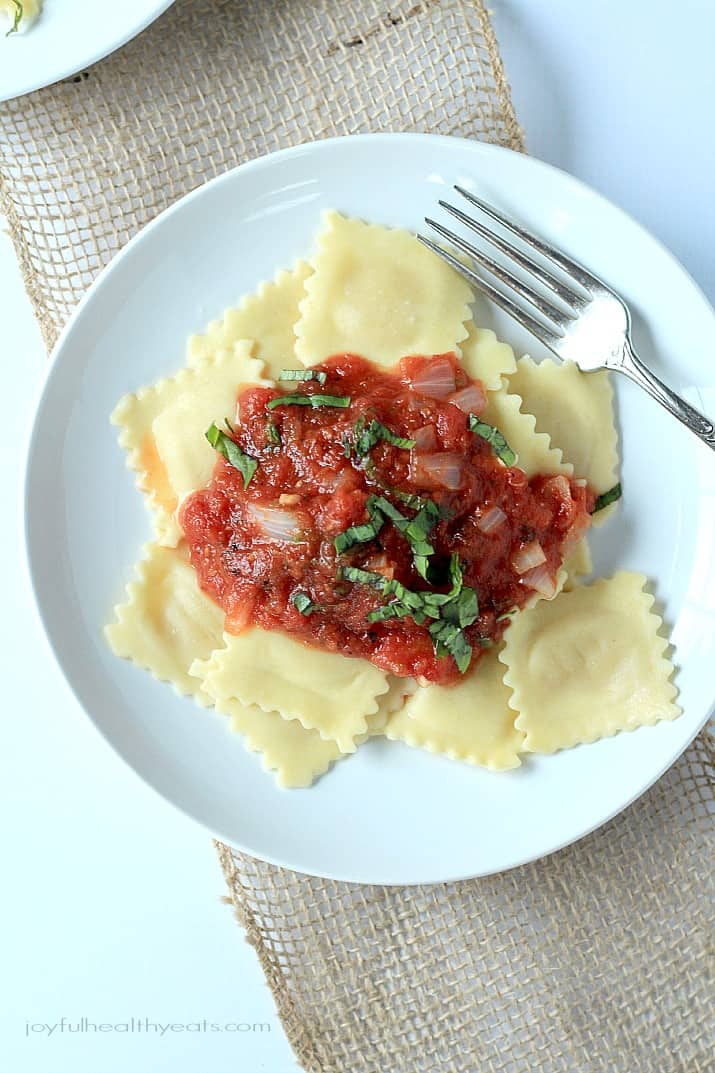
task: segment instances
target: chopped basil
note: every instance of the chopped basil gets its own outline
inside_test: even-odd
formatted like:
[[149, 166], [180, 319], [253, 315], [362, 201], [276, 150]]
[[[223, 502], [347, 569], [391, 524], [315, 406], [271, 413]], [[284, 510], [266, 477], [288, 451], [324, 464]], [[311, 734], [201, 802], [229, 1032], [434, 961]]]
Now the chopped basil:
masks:
[[24, 11], [23, 3], [19, 0], [13, 0], [15, 10], [13, 23], [9, 31], [7, 31], [6, 36], [9, 36], [17, 32], [18, 32], [20, 23], [23, 17]]
[[306, 592], [296, 591], [290, 597], [291, 602], [300, 613], [308, 618], [316, 608], [316, 606]]
[[281, 406], [295, 405], [300, 406], [308, 406], [314, 408], [332, 407], [345, 409], [349, 407], [351, 400], [350, 396], [344, 396], [322, 395], [317, 393], [312, 395], [304, 395], [296, 394], [277, 397], [266, 404], [269, 411]]
[[385, 585], [387, 580], [380, 574], [354, 567], [345, 566], [338, 568], [338, 579], [368, 585], [380, 589]]
[[414, 493], [408, 493], [395, 489], [385, 489], [396, 498], [412, 509], [419, 510], [427, 503], [433, 501]]
[[472, 647], [466, 639], [461, 629], [455, 624], [441, 620], [430, 625], [428, 629], [434, 645], [437, 657], [442, 658], [448, 654], [452, 656], [460, 673], [464, 674], [468, 670], [472, 655]]
[[596, 499], [592, 513], [596, 513], [622, 497], [622, 487], [620, 482], [601, 495]]
[[338, 535], [333, 541], [337, 553], [342, 554], [358, 543], [363, 543], [375, 538], [381, 530], [385, 520], [391, 521], [407, 540], [412, 551], [414, 565], [418, 573], [426, 580], [432, 580], [429, 576], [429, 556], [434, 555], [434, 547], [426, 539], [439, 517], [439, 507], [428, 499], [412, 519], [405, 517], [395, 506], [382, 496], [370, 496], [366, 505], [370, 521], [351, 527]]
[[371, 518], [369, 522], [351, 527], [337, 535], [333, 541], [336, 552], [342, 554], [357, 544], [367, 542], [376, 538], [385, 520], [379, 514]]
[[442, 616], [449, 621], [455, 623], [461, 628], [471, 625], [476, 619], [479, 613], [477, 594], [473, 589], [466, 587], [461, 590], [454, 600], [445, 605]]
[[[258, 467], [258, 462], [242, 450], [228, 434], [217, 427], [213, 422], [205, 434], [210, 445], [224, 456], [235, 469], [242, 473], [244, 488], [247, 488]], [[233, 433], [233, 429], [227, 418], [226, 423], [229, 433]]]
[[352, 452], [352, 447], [349, 439], [345, 434], [342, 439], [342, 444], [344, 457], [350, 459]]
[[490, 444], [497, 457], [508, 466], [513, 466], [517, 459], [515, 452], [511, 449], [502, 433], [496, 428], [478, 419], [474, 414], [470, 413], [468, 426], [470, 430]]
[[438, 659], [451, 654], [461, 674], [465, 674], [471, 662], [472, 648], [462, 631], [475, 622], [479, 613], [477, 595], [474, 590], [463, 585], [463, 573], [457, 554], [452, 554], [450, 562], [450, 574], [452, 585], [450, 593], [414, 592], [395, 580], [389, 580], [374, 572], [348, 567], [341, 568], [338, 573], [339, 578], [373, 587], [383, 595], [395, 597], [390, 602], [370, 612], [367, 617], [370, 623], [385, 621], [392, 618], [412, 617], [418, 625], [424, 624], [428, 618], [432, 620], [428, 628]]
[[428, 557], [434, 554], [434, 547], [426, 539], [439, 518], [439, 509], [434, 502], [428, 499], [404, 530], [404, 534], [410, 544], [413, 555], [415, 568], [422, 577], [429, 581], [429, 566]]
[[278, 376], [278, 381], [295, 381], [299, 382], [312, 381], [316, 381], [323, 385], [326, 383], [327, 375], [324, 371], [317, 371], [313, 369], [304, 369], [300, 370], [288, 369], [283, 369]]
[[363, 417], [355, 425], [355, 454], [365, 456], [381, 440], [399, 448], [409, 450], [416, 446], [416, 441], [395, 434], [387, 427], [377, 420], [372, 420], [367, 426]]
[[387, 500], [381, 496], [371, 496], [367, 502], [367, 507], [369, 512], [379, 511], [383, 516], [391, 521], [402, 531], [406, 528], [409, 520]]
[[268, 420], [266, 427], [266, 432], [269, 442], [276, 447], [280, 447], [282, 443], [280, 432], [277, 426], [272, 422]]
[[518, 613], [518, 608], [515, 607], [497, 616], [496, 622], [506, 621], [511, 619], [515, 615]]

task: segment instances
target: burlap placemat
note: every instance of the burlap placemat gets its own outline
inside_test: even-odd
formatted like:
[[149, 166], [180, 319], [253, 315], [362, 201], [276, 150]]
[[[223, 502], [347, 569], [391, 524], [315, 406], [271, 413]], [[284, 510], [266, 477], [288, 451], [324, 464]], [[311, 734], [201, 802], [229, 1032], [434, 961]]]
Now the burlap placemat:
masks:
[[[499, 877], [434, 887], [378, 888], [329, 882], [280, 870], [217, 843], [235, 912], [260, 958], [290, 1042], [305, 1069], [322, 1073], [621, 1073], [704, 1073], [712, 1067], [712, 820], [715, 790], [711, 741], [703, 735], [648, 795], [601, 831], [552, 858]], [[0, 107], [0, 196], [32, 302], [49, 345], [96, 273], [142, 225], [182, 194], [239, 162], [280, 147], [333, 134], [375, 130], [426, 130], [485, 139], [516, 149], [524, 148], [487, 14], [481, 0], [396, 1], [388, 7], [374, 0], [180, 0], [157, 24], [119, 53], [72, 80]]]

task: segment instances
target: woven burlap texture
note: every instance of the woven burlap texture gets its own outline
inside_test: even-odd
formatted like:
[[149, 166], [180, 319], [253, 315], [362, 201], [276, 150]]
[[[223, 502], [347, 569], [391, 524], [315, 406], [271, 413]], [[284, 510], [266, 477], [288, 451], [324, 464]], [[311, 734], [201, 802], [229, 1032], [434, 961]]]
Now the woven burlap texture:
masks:
[[[711, 1069], [710, 957], [713, 760], [709, 738], [702, 737], [648, 795], [600, 832], [558, 855], [499, 877], [433, 887], [381, 888], [335, 883], [284, 871], [217, 844], [236, 914], [256, 948], [294, 1052], [305, 1069], [322, 1073], [698, 1073]], [[66, 83], [0, 107], [0, 194], [30, 296], [49, 345], [96, 273], [139, 228], [182, 194], [242, 161], [306, 139], [371, 130], [424, 130], [472, 137], [524, 149], [488, 17], [482, 2], [435, 0], [423, 3], [329, 0], [179, 0], [155, 26], [110, 59]], [[475, 839], [488, 817], [475, 817]]]

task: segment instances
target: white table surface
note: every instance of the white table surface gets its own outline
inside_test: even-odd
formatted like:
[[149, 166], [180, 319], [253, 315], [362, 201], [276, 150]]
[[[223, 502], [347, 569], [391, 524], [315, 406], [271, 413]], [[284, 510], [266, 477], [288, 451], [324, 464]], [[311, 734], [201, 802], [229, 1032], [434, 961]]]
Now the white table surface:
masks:
[[[82, 714], [50, 661], [31, 608], [21, 563], [16, 502], [26, 433], [45, 358], [6, 236], [0, 233], [0, 323], [3, 327], [4, 397], [0, 458], [4, 511], [0, 532], [5, 612], [0, 618], [5, 687], [0, 755], [1, 824], [4, 868], [0, 907], [4, 933], [0, 961], [0, 1073], [292, 1073], [297, 1069], [254, 953], [220, 899], [225, 889], [207, 834], [162, 801], [119, 762]], [[667, 0], [610, 0], [574, 5], [572, 0], [492, 0], [495, 24], [530, 152], [584, 179], [633, 214], [673, 250], [713, 301], [715, 294], [715, 215], [712, 208], [715, 149], [710, 135], [715, 88], [711, 43], [715, 38], [715, 6], [708, 0], [680, 0], [674, 16]], [[100, 1024], [123, 1026], [134, 1017], [134, 1031], [94, 1029]], [[84, 1031], [70, 1032], [61, 1018]]]

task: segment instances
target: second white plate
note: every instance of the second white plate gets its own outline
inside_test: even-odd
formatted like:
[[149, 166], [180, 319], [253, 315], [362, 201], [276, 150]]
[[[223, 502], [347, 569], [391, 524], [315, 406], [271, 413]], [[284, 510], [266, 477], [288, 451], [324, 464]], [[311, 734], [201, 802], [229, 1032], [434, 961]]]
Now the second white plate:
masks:
[[118, 3], [99, 3], [95, 0], [44, 0], [42, 12], [38, 20], [26, 29], [6, 37], [4, 20], [0, 25], [0, 101], [20, 96], [68, 77], [102, 59], [133, 38], [170, 7], [174, 0], [122, 0]]

